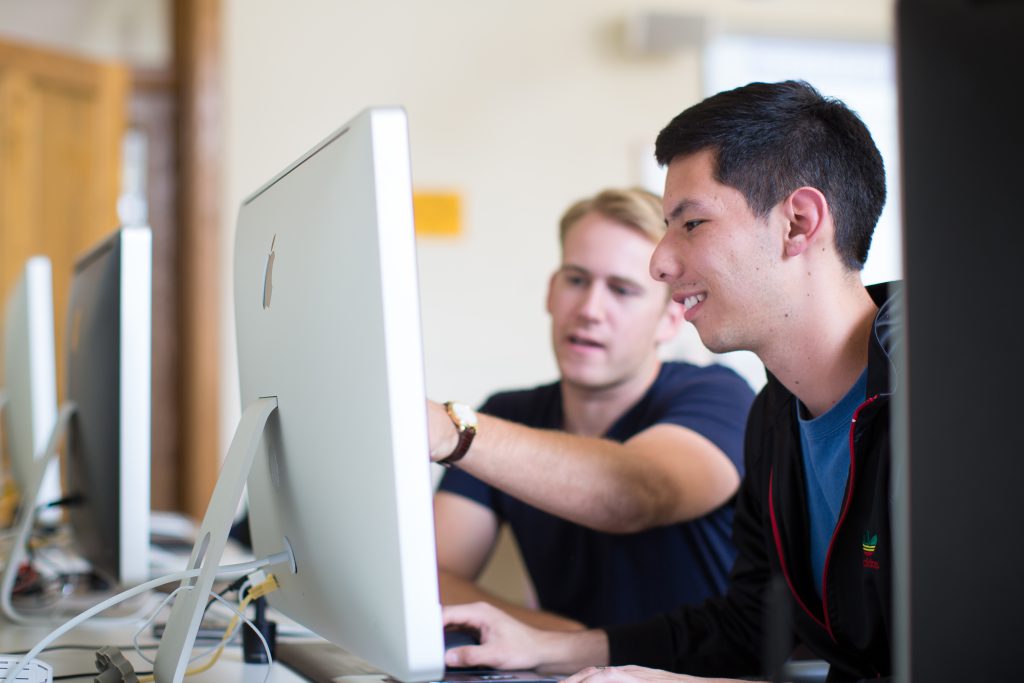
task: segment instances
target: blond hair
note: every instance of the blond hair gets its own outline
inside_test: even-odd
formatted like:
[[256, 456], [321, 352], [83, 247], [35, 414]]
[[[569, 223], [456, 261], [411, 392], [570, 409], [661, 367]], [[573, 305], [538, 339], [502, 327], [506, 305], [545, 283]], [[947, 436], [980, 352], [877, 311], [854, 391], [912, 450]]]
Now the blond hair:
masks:
[[563, 245], [569, 229], [587, 214], [593, 212], [628, 227], [634, 228], [647, 236], [654, 242], [658, 242], [664, 234], [665, 227], [661, 197], [642, 188], [612, 189], [603, 190], [594, 196], [577, 201], [566, 210], [560, 221], [560, 240]]

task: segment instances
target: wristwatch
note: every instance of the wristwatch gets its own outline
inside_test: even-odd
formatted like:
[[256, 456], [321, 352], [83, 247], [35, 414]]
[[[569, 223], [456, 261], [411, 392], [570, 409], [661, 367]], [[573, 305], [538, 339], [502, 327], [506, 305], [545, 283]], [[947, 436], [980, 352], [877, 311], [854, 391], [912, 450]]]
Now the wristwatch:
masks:
[[471, 407], [463, 403], [449, 401], [444, 404], [447, 413], [458, 431], [458, 443], [451, 454], [437, 462], [448, 469], [455, 463], [464, 457], [470, 446], [477, 432], [477, 414]]

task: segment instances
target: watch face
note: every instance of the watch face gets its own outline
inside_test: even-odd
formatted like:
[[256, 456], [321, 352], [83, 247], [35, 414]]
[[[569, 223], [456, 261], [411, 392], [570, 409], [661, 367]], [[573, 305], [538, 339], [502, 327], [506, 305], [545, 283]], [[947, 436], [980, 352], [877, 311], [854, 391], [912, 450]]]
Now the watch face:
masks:
[[465, 428], [475, 428], [477, 424], [477, 417], [476, 413], [472, 408], [465, 404], [459, 403], [451, 403], [452, 411], [461, 425]]

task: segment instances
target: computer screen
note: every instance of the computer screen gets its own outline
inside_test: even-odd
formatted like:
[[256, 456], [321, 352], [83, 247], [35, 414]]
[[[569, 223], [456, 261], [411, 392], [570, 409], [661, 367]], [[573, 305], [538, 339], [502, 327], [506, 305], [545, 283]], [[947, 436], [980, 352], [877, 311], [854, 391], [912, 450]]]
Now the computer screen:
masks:
[[[241, 203], [235, 240], [234, 293], [243, 416], [203, 524], [192, 562], [217, 562], [236, 502], [218, 492], [242, 486], [225, 478], [247, 477], [251, 534], [257, 559], [290, 549], [295, 565], [274, 567], [281, 588], [267, 597], [270, 604], [286, 615], [402, 681], [438, 680], [443, 672], [443, 633], [436, 568], [407, 122], [403, 109], [388, 108], [363, 111]], [[182, 613], [201, 614], [208, 586], [201, 579], [196, 590], [175, 601], [155, 665], [157, 681], [180, 681], [199, 619], [186, 626]], [[252, 407], [272, 398], [275, 403], [257, 423], [252, 465], [238, 466], [233, 455], [249, 424]]]
[[[7, 459], [15, 485], [23, 499], [20, 505], [36, 505], [56, 500], [61, 497], [59, 462], [51, 461], [34, 501], [24, 499], [32, 485], [33, 462], [42, 455], [57, 420], [57, 398], [52, 280], [52, 268], [48, 256], [34, 256], [28, 260], [7, 301], [4, 320], [3, 379], [7, 400], [2, 416]], [[56, 522], [61, 511], [53, 509], [39, 514], [43, 521]]]
[[1024, 251], [1019, 189], [1024, 183], [1024, 126], [1016, 98], [1024, 73], [1024, 3], [1014, 0], [901, 0], [895, 4], [902, 148], [906, 311], [903, 426], [894, 461], [894, 507], [901, 516], [893, 547], [904, 552], [897, 558], [894, 663], [901, 682], [1022, 680], [1020, 611], [1024, 603], [1024, 552], [1020, 543], [1020, 482], [1024, 476], [1021, 417], [1024, 358], [1020, 330], [1021, 256]]
[[120, 228], [76, 261], [70, 290], [66, 326], [66, 400], [76, 405], [66, 441], [65, 492], [78, 501], [67, 508], [75, 546], [97, 574], [115, 584], [131, 585], [149, 579], [150, 449], [151, 393], [151, 233], [147, 227]]

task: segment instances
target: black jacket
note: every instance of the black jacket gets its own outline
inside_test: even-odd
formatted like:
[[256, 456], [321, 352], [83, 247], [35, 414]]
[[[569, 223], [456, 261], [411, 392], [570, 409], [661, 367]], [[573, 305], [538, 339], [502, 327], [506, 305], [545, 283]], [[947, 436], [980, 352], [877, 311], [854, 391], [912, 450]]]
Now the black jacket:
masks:
[[636, 664], [699, 675], [746, 675], [762, 673], [763, 637], [766, 615], [767, 588], [773, 575], [784, 578], [794, 636], [819, 657], [831, 663], [830, 682], [880, 678], [891, 676], [893, 559], [890, 514], [890, 403], [895, 387], [892, 355], [902, 317], [896, 285], [876, 285], [868, 289], [879, 308], [869, 348], [867, 400], [857, 409], [851, 429], [851, 464], [843, 505], [825, 564], [826, 590], [820, 600], [814, 585], [810, 562], [809, 523], [795, 397], [772, 376], [754, 403], [748, 422], [745, 445], [746, 475], [739, 490], [733, 532], [739, 555], [731, 573], [727, 594], [694, 607], [682, 608], [638, 625], [608, 628], [611, 664]]

